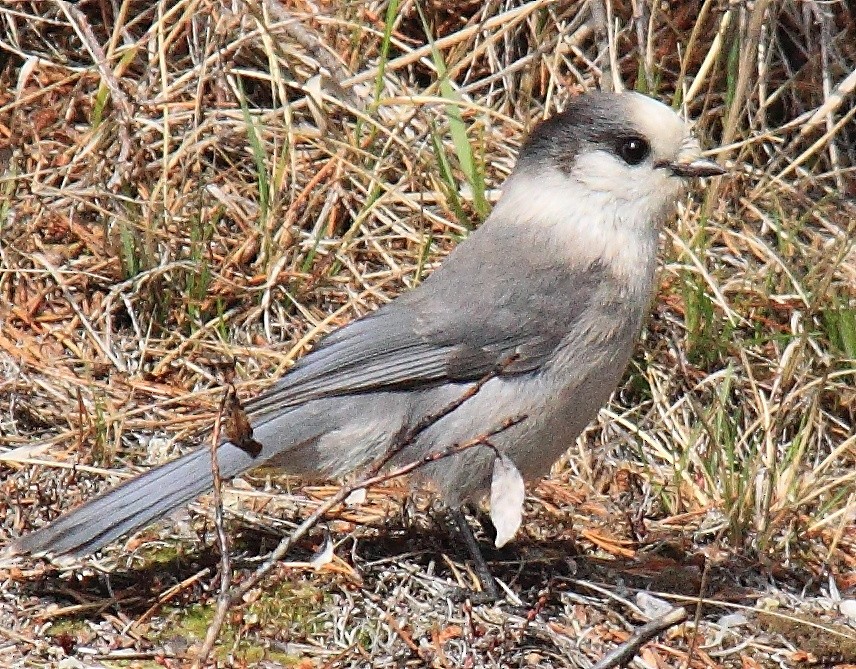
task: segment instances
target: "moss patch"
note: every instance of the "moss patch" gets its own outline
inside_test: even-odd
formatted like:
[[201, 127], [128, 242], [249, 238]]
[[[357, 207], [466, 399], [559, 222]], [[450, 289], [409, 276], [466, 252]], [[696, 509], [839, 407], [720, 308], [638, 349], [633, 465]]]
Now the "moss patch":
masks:
[[[315, 614], [324, 607], [324, 594], [310, 585], [283, 582], [258, 591], [256, 598], [247, 605], [230, 611], [222, 628], [212, 656], [219, 660], [252, 664], [264, 660], [276, 662], [287, 666], [298, 663], [302, 658], [271, 646], [271, 640], [284, 644], [302, 641], [322, 631]], [[151, 639], [158, 645], [179, 649], [197, 647], [202, 644], [216, 612], [216, 601], [167, 609], [167, 622], [160, 633]]]

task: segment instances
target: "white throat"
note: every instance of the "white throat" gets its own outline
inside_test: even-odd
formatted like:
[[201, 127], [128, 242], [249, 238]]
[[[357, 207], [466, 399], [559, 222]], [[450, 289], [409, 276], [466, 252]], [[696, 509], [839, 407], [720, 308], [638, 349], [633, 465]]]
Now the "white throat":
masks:
[[505, 183], [502, 197], [495, 207], [492, 217], [503, 225], [510, 223], [524, 225], [540, 232], [535, 238], [546, 241], [550, 248], [543, 251], [566, 257], [573, 264], [600, 262], [633, 288], [645, 289], [653, 277], [658, 243], [658, 229], [668, 210], [661, 205], [654, 207], [645, 202], [635, 203], [616, 198], [611, 190], [594, 190], [553, 168], [535, 175], [525, 172], [513, 174]]

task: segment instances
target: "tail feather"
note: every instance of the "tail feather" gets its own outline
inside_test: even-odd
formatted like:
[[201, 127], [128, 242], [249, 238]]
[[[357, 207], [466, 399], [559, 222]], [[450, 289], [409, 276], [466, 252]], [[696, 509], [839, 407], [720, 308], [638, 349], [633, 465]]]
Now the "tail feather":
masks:
[[[171, 513], [212, 488], [213, 482], [210, 447], [202, 447], [129, 480], [61, 516], [43, 528], [19, 538], [11, 546], [12, 554], [47, 555], [53, 557], [82, 556], [98, 550], [115, 539], [139, 529]], [[401, 427], [376, 421], [371, 431], [366, 429], [361, 406], [375, 404], [368, 394], [361, 401], [352, 397], [315, 402], [282, 410], [256, 422], [253, 428], [253, 437], [262, 450], [254, 454], [229, 442], [222, 443], [216, 450], [221, 477], [225, 480], [262, 465], [271, 464], [292, 474], [326, 477], [340, 474], [359, 464], [354, 457], [354, 444], [362, 444], [357, 454], [361, 458], [379, 455], [365, 444], [373, 445], [374, 450], [385, 448], [375, 432], [394, 434]], [[393, 417], [401, 412], [391, 410]]]
[[[154, 468], [61, 516], [48, 525], [17, 540], [12, 546], [13, 553], [27, 553], [35, 555], [78, 556], [94, 552], [120, 536], [134, 531], [174, 511], [212, 488], [213, 484], [210, 449], [200, 448], [175, 460]], [[218, 461], [222, 478], [230, 478], [260, 464], [260, 461], [231, 443], [223, 443], [218, 450]]]

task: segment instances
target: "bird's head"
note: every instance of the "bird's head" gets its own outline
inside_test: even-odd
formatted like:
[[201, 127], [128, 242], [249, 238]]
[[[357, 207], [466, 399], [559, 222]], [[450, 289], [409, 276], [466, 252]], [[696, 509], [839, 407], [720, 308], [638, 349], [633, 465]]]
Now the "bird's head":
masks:
[[[636, 93], [609, 93], [593, 92], [574, 98], [564, 111], [539, 124], [523, 144], [514, 173], [506, 186], [519, 196], [527, 191], [533, 208], [537, 199], [542, 210], [602, 212], [606, 215], [616, 214], [618, 222], [633, 226], [656, 227], [672, 209], [688, 178], [719, 175], [725, 172], [719, 165], [702, 157], [700, 146], [689, 125], [667, 106], [649, 97]], [[509, 200], [520, 199], [512, 195]]]

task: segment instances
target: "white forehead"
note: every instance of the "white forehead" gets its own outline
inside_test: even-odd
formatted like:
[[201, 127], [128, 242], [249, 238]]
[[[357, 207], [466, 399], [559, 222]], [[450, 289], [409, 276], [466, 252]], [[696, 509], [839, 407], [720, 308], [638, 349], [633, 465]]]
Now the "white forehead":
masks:
[[645, 137], [649, 140], [655, 155], [670, 156], [676, 155], [692, 138], [690, 126], [668, 106], [652, 98], [638, 93], [623, 93], [627, 104], [626, 111], [632, 124], [644, 133]]

